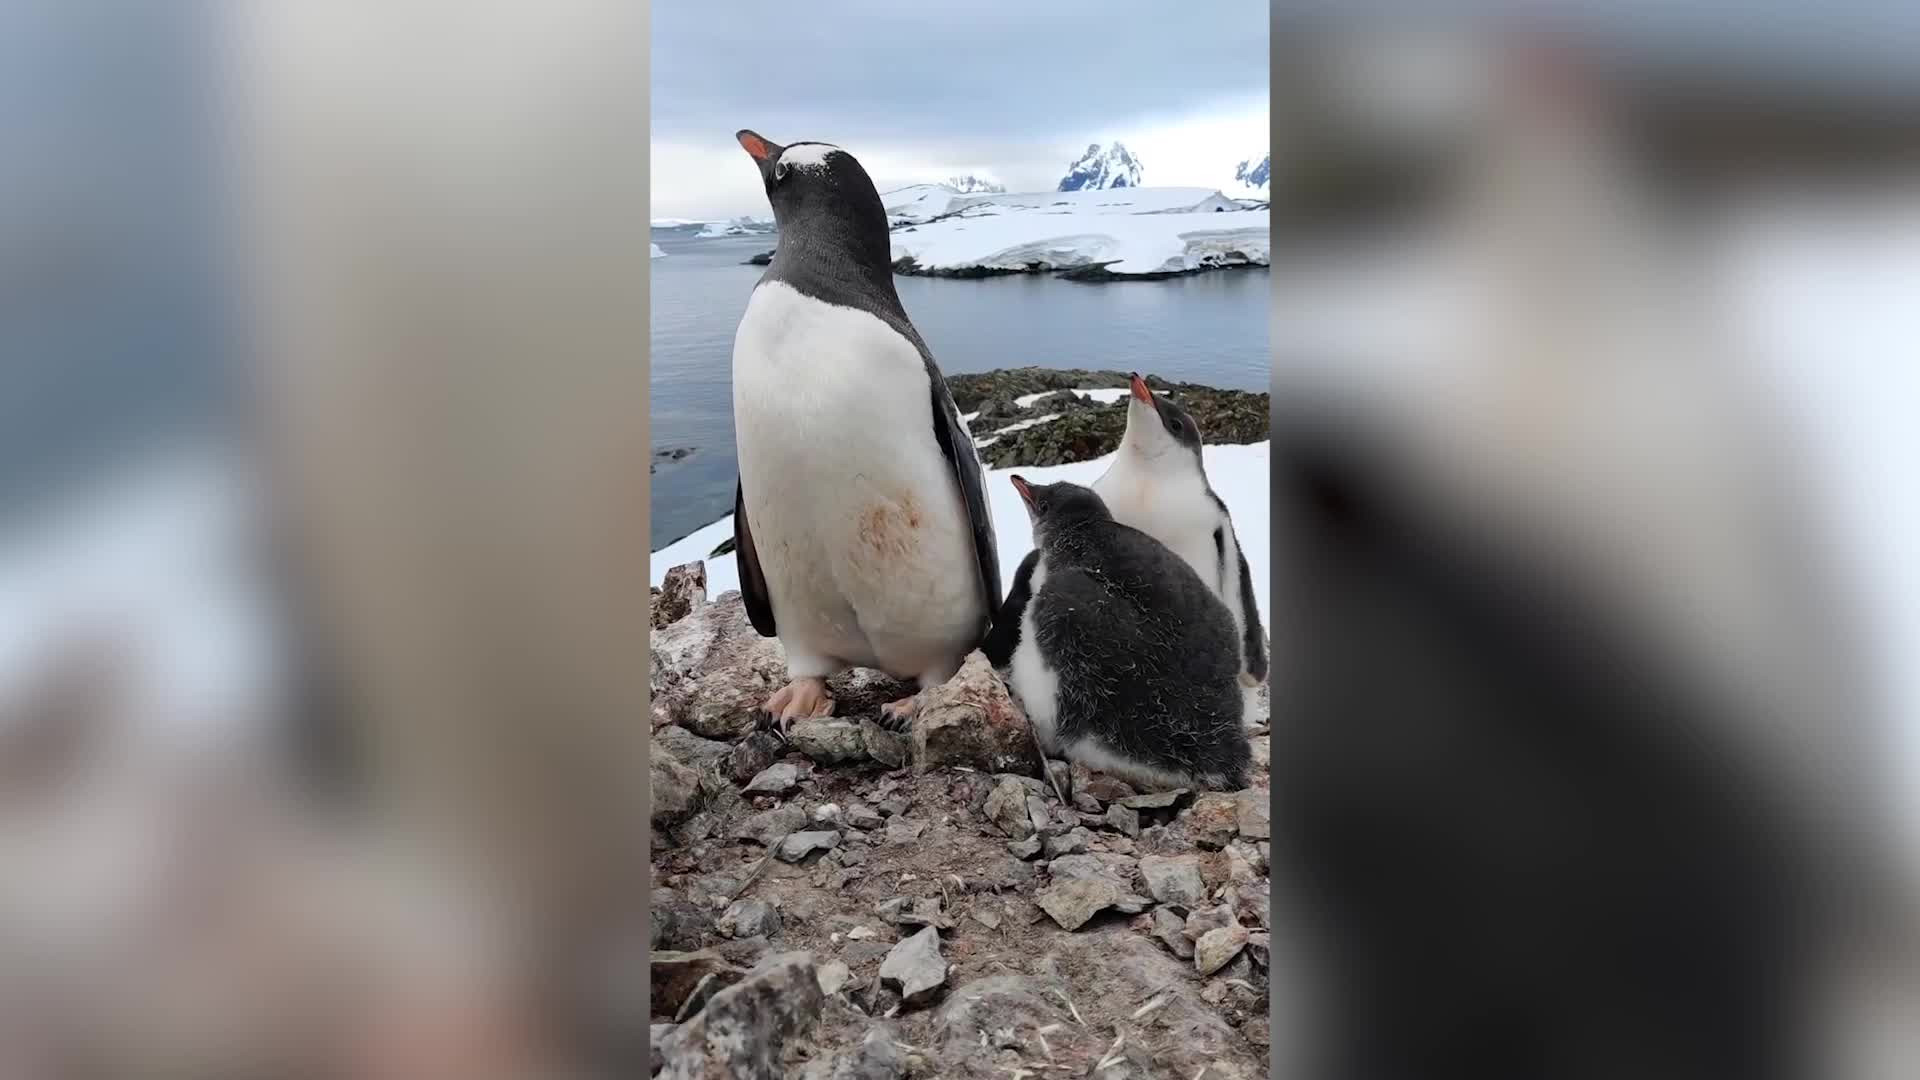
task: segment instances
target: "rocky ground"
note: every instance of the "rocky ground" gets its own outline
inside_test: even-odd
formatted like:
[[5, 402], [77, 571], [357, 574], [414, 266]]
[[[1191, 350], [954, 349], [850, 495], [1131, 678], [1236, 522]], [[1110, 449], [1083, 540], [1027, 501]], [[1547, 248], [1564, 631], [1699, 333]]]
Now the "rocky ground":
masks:
[[[1100, 403], [1065, 392], [1071, 389], [1123, 388], [1129, 385], [1129, 373], [1116, 371], [1027, 367], [948, 376], [949, 387], [962, 413], [979, 413], [969, 426], [977, 440], [993, 440], [980, 448], [982, 459], [989, 467], [1048, 466], [1099, 458], [1117, 449], [1126, 427], [1126, 402]], [[1167, 393], [1194, 417], [1207, 444], [1247, 444], [1270, 438], [1269, 395], [1170, 381], [1146, 374], [1146, 382], [1158, 392]], [[1059, 413], [1059, 418], [995, 436], [993, 432], [1016, 422]], [[1020, 396], [1055, 391], [1025, 407], [1016, 404]]]
[[1060, 761], [1043, 770], [1021, 712], [979, 654], [926, 702], [909, 735], [893, 735], [873, 723], [879, 706], [904, 690], [872, 672], [848, 672], [830, 683], [838, 704], [834, 717], [795, 724], [787, 742], [755, 728], [753, 710], [785, 677], [780, 645], [753, 632], [737, 592], [707, 600], [703, 566], [676, 568], [656, 597], [652, 645], [652, 998], [655, 1075], [679, 1079], [745, 1076], [845, 1080], [1090, 1077], [1106, 1080], [1242, 1080], [1267, 1074], [1269, 933], [1266, 702], [1255, 711], [1253, 786], [1238, 793], [1146, 792]]

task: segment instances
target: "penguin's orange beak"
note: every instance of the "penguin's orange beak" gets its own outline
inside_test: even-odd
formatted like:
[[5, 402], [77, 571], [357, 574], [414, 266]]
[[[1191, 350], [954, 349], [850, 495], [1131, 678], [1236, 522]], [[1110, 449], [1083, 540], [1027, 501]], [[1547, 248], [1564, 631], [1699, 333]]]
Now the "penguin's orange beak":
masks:
[[736, 133], [736, 137], [741, 145], [757, 163], [764, 164], [776, 156], [781, 148], [750, 130], [742, 129]]
[[1031, 485], [1025, 479], [1018, 475], [1014, 475], [1009, 478], [1015, 488], [1029, 508], [1033, 508], [1033, 497]]
[[1151, 404], [1153, 400], [1152, 392], [1143, 379], [1138, 373], [1131, 373], [1131, 392], [1133, 397], [1144, 403]]

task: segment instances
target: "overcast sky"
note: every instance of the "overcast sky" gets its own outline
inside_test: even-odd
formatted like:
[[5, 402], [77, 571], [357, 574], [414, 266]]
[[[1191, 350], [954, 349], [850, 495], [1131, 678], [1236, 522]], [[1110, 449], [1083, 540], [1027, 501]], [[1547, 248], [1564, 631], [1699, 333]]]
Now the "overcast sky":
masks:
[[1268, 3], [1227, 0], [1187, 6], [1140, 0], [979, 0], [957, 5], [857, 0], [661, 4], [653, 5], [651, 215], [703, 219], [769, 213], [756, 171], [732, 134], [748, 127], [777, 142], [820, 141], [838, 144], [858, 156], [881, 190], [968, 173], [988, 175], [1014, 190], [1050, 190], [1089, 143], [1121, 140], [1141, 159], [1146, 184], [1225, 186], [1240, 159], [1265, 152], [1268, 135]]

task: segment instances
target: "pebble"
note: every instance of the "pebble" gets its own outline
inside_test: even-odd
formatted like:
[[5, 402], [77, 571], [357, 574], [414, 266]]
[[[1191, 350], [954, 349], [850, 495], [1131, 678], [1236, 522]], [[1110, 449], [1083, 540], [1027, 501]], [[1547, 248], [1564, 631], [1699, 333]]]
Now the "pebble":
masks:
[[1023, 860], [1034, 858], [1039, 855], [1043, 846], [1042, 838], [1035, 836], [1030, 836], [1022, 840], [1012, 841], [1007, 844], [1008, 851]]
[[947, 963], [941, 954], [938, 930], [929, 926], [895, 945], [881, 965], [879, 973], [883, 983], [893, 983], [898, 989], [904, 1004], [913, 1004], [926, 999], [946, 981]]
[[723, 935], [734, 938], [743, 938], [755, 936], [771, 936], [780, 930], [782, 923], [779, 911], [766, 901], [744, 899], [732, 901], [715, 926]]
[[1076, 826], [1062, 835], [1046, 837], [1043, 843], [1043, 849], [1049, 859], [1066, 855], [1086, 852], [1092, 839], [1091, 834], [1083, 827]]
[[830, 849], [838, 845], [840, 838], [839, 833], [832, 831], [810, 831], [794, 833], [781, 842], [775, 854], [783, 862], [798, 863], [815, 850]]
[[1207, 931], [1199, 937], [1194, 946], [1194, 959], [1196, 970], [1203, 975], [1210, 975], [1219, 970], [1235, 957], [1248, 943], [1248, 932], [1236, 924]]
[[848, 804], [843, 813], [845, 823], [855, 828], [865, 830], [879, 828], [885, 823], [885, 818], [872, 808], [862, 803]]
[[1183, 959], [1191, 958], [1194, 954], [1194, 943], [1184, 935], [1186, 921], [1166, 907], [1158, 907], [1151, 914], [1153, 936], [1163, 943], [1177, 956]]
[[1207, 900], [1207, 891], [1201, 876], [1198, 856], [1188, 854], [1175, 856], [1146, 855], [1139, 858], [1139, 870], [1150, 894], [1158, 902], [1191, 908]]
[[789, 762], [778, 762], [766, 768], [756, 775], [747, 785], [744, 791], [748, 794], [785, 795], [797, 788], [800, 775], [799, 766]]

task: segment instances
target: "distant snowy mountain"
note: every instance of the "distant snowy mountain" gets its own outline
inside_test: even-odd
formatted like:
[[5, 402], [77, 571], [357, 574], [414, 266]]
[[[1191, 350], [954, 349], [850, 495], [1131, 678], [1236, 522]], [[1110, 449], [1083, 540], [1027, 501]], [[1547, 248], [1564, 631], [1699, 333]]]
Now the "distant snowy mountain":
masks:
[[1085, 154], [1069, 166], [1069, 170], [1056, 189], [1061, 192], [1141, 186], [1143, 174], [1141, 163], [1117, 140], [1110, 148], [1103, 149], [1099, 144], [1090, 144]]
[[1270, 177], [1270, 153], [1263, 153], [1257, 160], [1251, 158], [1241, 161], [1235, 171], [1235, 179], [1250, 188], [1263, 189], [1267, 187]]
[[962, 177], [949, 178], [944, 186], [951, 187], [957, 194], [991, 193], [1003, 193], [1007, 190], [1004, 185], [979, 178], [970, 174]]

